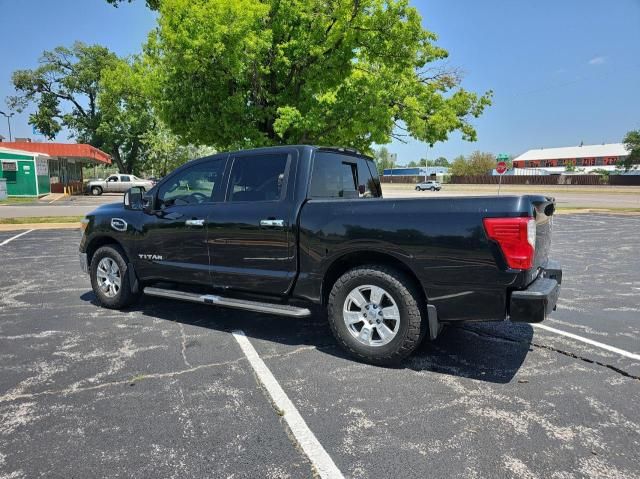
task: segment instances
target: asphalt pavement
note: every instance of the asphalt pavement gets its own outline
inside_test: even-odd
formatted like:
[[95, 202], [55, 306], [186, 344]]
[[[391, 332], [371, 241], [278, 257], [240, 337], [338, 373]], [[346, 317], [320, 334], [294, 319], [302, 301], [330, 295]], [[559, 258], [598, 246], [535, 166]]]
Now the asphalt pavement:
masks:
[[[640, 218], [611, 215], [563, 215], [555, 218], [553, 256], [563, 262], [564, 278], [558, 310], [543, 325], [575, 335], [576, 339], [526, 324], [472, 323], [446, 328], [436, 342], [427, 342], [399, 368], [374, 367], [354, 361], [337, 346], [322, 315], [306, 319], [290, 319], [146, 297], [127, 311], [112, 311], [97, 306], [86, 275], [79, 271], [77, 257], [79, 231], [32, 231], [0, 247], [0, 440], [0, 478], [59, 477], [169, 477], [310, 478], [319, 471], [291, 429], [233, 335], [234, 329], [243, 331], [303, 420], [345, 478], [459, 477], [568, 478], [640, 478], [640, 334], [640, 246], [637, 242]], [[18, 233], [0, 232], [0, 244]]]

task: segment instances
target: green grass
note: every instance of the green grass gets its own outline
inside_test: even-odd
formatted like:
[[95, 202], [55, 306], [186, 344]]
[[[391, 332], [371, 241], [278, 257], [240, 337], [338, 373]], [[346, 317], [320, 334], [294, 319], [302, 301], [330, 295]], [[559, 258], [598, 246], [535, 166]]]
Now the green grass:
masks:
[[36, 201], [36, 198], [28, 197], [9, 197], [0, 201], [0, 205], [22, 204], [28, 203], [32, 203]]
[[28, 217], [6, 218], [0, 218], [0, 224], [25, 224], [48, 223], [79, 223], [85, 217], [81, 216], [38, 216], [34, 217]]

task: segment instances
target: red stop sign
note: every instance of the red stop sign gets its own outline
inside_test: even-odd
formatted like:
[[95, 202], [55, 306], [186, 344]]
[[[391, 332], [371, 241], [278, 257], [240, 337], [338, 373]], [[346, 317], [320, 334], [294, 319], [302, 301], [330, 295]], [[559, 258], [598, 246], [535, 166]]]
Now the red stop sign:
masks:
[[507, 170], [507, 164], [503, 161], [501, 161], [497, 163], [496, 169], [497, 173], [501, 175], [505, 173]]

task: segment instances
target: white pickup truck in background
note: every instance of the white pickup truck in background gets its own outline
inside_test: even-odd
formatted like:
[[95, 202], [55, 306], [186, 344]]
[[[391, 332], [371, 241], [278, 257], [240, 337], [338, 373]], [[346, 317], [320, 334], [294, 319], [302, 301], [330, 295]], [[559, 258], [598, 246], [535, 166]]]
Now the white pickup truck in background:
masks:
[[103, 193], [124, 193], [134, 186], [138, 186], [148, 190], [154, 186], [155, 182], [150, 180], [141, 179], [131, 174], [114, 174], [109, 176], [106, 180], [99, 179], [90, 181], [87, 186], [87, 192], [95, 196], [101, 195]]

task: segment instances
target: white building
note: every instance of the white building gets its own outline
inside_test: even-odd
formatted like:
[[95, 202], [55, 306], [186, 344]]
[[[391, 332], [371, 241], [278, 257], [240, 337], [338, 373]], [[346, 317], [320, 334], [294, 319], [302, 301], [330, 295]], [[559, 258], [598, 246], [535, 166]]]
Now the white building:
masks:
[[573, 165], [577, 172], [589, 173], [594, 170], [602, 170], [615, 171], [618, 161], [625, 158], [629, 152], [622, 143], [614, 144], [586, 145], [573, 147], [545, 148], [529, 150], [513, 160], [513, 169], [532, 168], [544, 170], [551, 174], [561, 174], [566, 172], [566, 166]]

